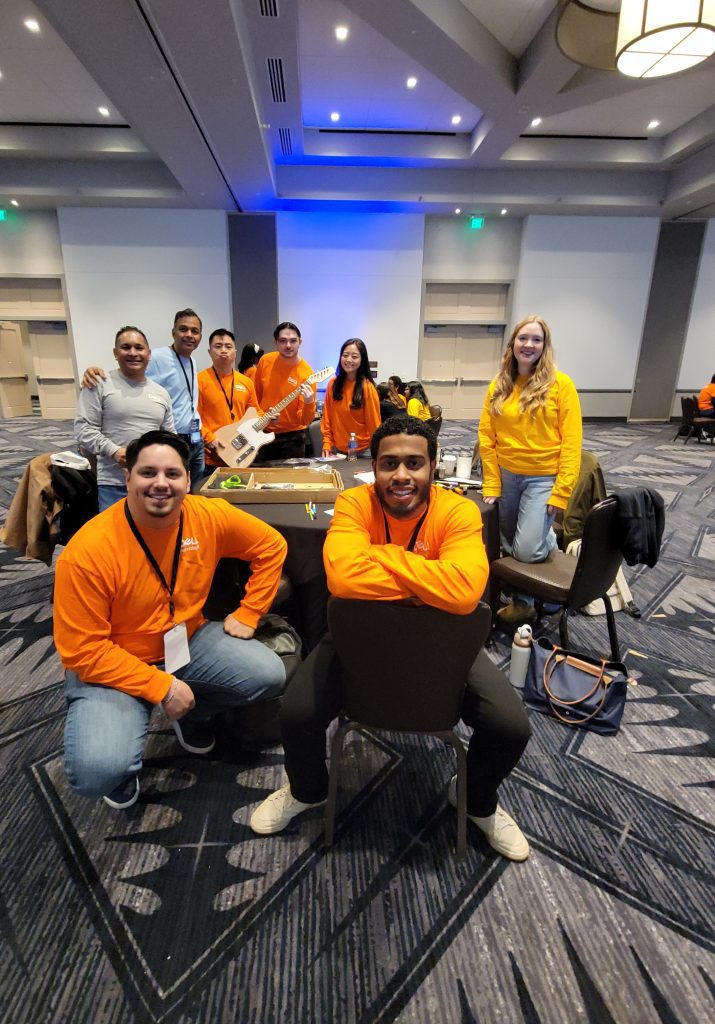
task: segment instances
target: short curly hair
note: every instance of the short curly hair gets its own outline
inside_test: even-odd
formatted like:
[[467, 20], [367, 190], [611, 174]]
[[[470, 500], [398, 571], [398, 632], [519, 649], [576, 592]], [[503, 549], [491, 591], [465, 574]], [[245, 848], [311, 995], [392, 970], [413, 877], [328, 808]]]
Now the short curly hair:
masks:
[[372, 458], [377, 459], [380, 442], [383, 438], [403, 434], [425, 437], [427, 444], [430, 461], [435, 461], [437, 450], [437, 437], [432, 427], [426, 422], [403, 413], [398, 413], [387, 418], [377, 429], [372, 436], [370, 448]]

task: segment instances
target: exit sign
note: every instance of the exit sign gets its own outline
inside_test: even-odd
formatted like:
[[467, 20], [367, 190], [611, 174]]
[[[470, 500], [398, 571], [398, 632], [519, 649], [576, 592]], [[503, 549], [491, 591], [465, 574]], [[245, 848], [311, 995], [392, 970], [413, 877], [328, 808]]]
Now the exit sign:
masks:
[[6, 210], [2, 209], [0, 209], [0, 221], [4, 221], [6, 218]]
[[470, 224], [471, 228], [477, 230], [481, 230], [484, 226], [484, 217], [472, 216]]

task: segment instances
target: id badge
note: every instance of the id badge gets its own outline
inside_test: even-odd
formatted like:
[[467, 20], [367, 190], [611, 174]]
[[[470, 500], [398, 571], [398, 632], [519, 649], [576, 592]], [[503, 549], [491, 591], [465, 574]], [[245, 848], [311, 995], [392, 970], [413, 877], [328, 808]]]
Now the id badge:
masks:
[[197, 416], [191, 419], [189, 426], [189, 433], [192, 444], [201, 440], [200, 424], [200, 420]]
[[185, 623], [180, 623], [168, 631], [164, 636], [164, 668], [167, 673], [173, 674], [179, 669], [189, 663], [190, 657], [186, 625]]

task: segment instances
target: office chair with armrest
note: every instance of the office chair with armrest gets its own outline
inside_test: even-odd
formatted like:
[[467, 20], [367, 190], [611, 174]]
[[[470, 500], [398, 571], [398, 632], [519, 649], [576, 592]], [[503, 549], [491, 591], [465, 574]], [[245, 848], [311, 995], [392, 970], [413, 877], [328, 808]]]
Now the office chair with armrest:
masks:
[[453, 746], [457, 754], [458, 831], [457, 854], [462, 857], [466, 849], [466, 755], [462, 744], [453, 730], [460, 718], [462, 701], [468, 673], [489, 632], [491, 612], [488, 606], [480, 603], [470, 615], [454, 615], [429, 606], [410, 606], [381, 602], [331, 598], [328, 607], [328, 623], [342, 668], [343, 707], [340, 724], [331, 744], [329, 793], [326, 808], [326, 845], [332, 847], [341, 757], [345, 737], [350, 730], [382, 729], [430, 734]]
[[443, 422], [442, 411], [442, 407], [438, 405], [429, 405], [430, 417], [426, 422], [431, 426], [437, 436], [439, 433]]
[[560, 604], [562, 608], [559, 624], [561, 647], [568, 647], [567, 617], [570, 613], [601, 597], [605, 604], [612, 660], [621, 661], [614, 614], [608, 591], [614, 582], [622, 562], [622, 554], [617, 542], [615, 526], [618, 505], [615, 497], [610, 496], [593, 507], [585, 518], [581, 550], [578, 560], [555, 549], [544, 563], [522, 563], [510, 556], [495, 560], [490, 567], [492, 577], [522, 593], [534, 597], [538, 601]]
[[715, 418], [696, 415], [698, 411], [698, 401], [696, 397], [681, 396], [682, 421], [681, 426], [673, 441], [679, 436], [684, 435], [686, 445], [692, 436], [696, 437], [699, 443], [701, 439], [701, 430], [709, 434], [711, 445], [715, 438]]

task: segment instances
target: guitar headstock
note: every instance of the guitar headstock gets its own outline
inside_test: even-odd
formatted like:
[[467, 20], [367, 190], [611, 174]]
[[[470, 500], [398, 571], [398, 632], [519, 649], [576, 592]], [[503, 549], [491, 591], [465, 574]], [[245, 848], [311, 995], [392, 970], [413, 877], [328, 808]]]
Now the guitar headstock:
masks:
[[328, 366], [314, 373], [305, 382], [311, 384], [320, 382], [335, 374], [335, 368]]

